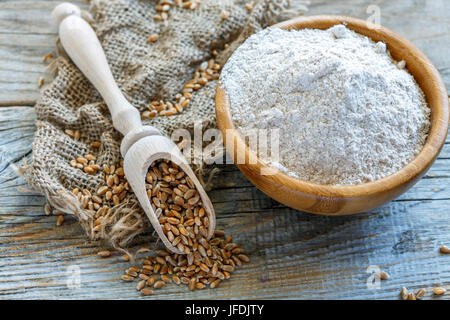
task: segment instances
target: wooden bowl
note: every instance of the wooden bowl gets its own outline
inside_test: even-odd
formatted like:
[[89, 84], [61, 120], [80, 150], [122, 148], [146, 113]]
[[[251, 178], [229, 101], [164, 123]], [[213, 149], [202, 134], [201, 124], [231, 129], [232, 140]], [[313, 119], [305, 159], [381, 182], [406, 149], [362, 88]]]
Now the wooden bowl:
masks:
[[[335, 25], [345, 23], [348, 28], [377, 41], [385, 42], [394, 59], [398, 61], [405, 60], [408, 71], [412, 74], [426, 96], [426, 100], [431, 110], [431, 122], [429, 135], [423, 149], [411, 162], [395, 173], [373, 182], [356, 185], [342, 186], [316, 184], [294, 178], [278, 171], [275, 175], [261, 175], [261, 170], [270, 168], [259, 159], [249, 162], [250, 157], [257, 157], [247, 146], [233, 123], [229, 100], [224, 89], [219, 83], [216, 92], [216, 114], [218, 126], [222, 133], [229, 153], [233, 156], [235, 162], [244, 175], [259, 189], [272, 198], [292, 208], [312, 213], [330, 215], [342, 215], [363, 212], [377, 207], [397, 197], [410, 188], [423, 176], [433, 163], [445, 142], [449, 121], [449, 111], [448, 98], [445, 86], [438, 72], [427, 57], [409, 41], [388, 29], [359, 19], [342, 16], [322, 15], [296, 18], [274, 25], [282, 29], [327, 29]], [[237, 160], [237, 150], [245, 150], [245, 164], [239, 164]], [[233, 146], [233, 153], [228, 146]]]

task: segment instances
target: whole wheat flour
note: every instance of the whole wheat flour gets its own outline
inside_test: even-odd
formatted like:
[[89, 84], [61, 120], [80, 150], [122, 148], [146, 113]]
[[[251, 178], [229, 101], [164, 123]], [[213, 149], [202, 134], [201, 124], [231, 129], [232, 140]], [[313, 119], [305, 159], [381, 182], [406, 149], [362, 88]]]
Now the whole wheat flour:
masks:
[[245, 136], [255, 129], [279, 129], [279, 162], [274, 155], [267, 156], [258, 150], [259, 156], [270, 165], [298, 178], [319, 184], [354, 185], [375, 180], [393, 173], [412, 160], [422, 149], [428, 133], [430, 112], [423, 93], [413, 78], [404, 68], [404, 62], [397, 62], [392, 59], [384, 43], [377, 43], [340, 25], [324, 30], [311, 30], [289, 31], [272, 28], [263, 30], [251, 36], [236, 50], [223, 68], [221, 79], [230, 100], [232, 113], [235, 124]]

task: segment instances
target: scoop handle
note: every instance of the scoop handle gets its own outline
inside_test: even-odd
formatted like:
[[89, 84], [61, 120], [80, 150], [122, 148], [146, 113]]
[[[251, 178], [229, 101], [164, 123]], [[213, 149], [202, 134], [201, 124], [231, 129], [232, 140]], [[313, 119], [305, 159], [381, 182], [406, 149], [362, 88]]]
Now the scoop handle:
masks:
[[80, 9], [75, 5], [68, 3], [62, 3], [53, 10], [52, 17], [53, 21], [57, 23], [59, 27], [59, 34], [61, 42], [65, 50], [75, 64], [90, 81], [99, 92], [105, 101], [108, 107], [112, 117], [114, 127], [124, 135], [133, 130], [139, 130], [143, 127], [139, 111], [130, 104], [125, 98], [116, 83], [107, 62], [105, 54], [97, 37], [94, 31], [91, 27], [85, 20], [81, 18]]

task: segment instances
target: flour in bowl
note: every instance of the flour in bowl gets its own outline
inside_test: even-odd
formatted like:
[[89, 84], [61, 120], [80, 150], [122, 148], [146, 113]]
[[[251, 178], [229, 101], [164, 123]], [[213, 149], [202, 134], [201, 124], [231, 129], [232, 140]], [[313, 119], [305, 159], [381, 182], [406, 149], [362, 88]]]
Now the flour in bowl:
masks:
[[268, 28], [249, 37], [234, 53], [223, 68], [220, 81], [225, 88], [231, 104], [231, 112], [236, 126], [244, 136], [255, 129], [280, 129], [279, 162], [275, 162], [273, 157], [258, 153], [262, 160], [292, 176], [318, 184], [352, 185], [373, 181], [393, 173], [407, 164], [421, 151], [426, 140], [430, 122], [430, 112], [423, 93], [413, 78], [404, 68], [404, 62], [397, 62], [392, 59], [384, 43], [374, 41], [348, 29], [343, 25], [338, 25], [326, 30], [307, 29], [296, 31], [289, 31], [273, 28]]

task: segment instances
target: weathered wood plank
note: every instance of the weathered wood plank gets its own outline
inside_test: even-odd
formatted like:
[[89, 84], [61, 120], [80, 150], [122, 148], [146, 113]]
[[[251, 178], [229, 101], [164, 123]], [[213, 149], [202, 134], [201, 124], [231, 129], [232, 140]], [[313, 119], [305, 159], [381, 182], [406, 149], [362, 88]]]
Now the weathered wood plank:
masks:
[[[450, 236], [447, 213], [450, 203], [448, 187], [450, 178], [450, 159], [446, 156], [450, 151], [447, 143], [440, 157], [427, 176], [399, 199], [372, 212], [346, 217], [325, 217], [295, 211], [272, 200], [253, 187], [233, 165], [224, 166], [216, 179], [210, 195], [217, 212], [218, 227], [229, 231], [236, 241], [244, 244], [252, 259], [251, 263], [238, 270], [231, 280], [222, 283], [220, 289], [189, 292], [183, 287], [169, 286], [152, 298], [189, 299], [267, 298], [308, 299], [396, 299], [400, 288], [404, 285], [413, 290], [438, 284], [450, 287], [450, 257], [439, 254], [437, 249], [441, 243], [450, 243]], [[134, 299], [139, 297], [133, 285], [119, 280], [123, 270], [129, 265], [116, 258], [101, 259], [96, 256], [100, 244], [88, 241], [74, 218], [68, 217], [62, 226], [55, 227], [56, 218], [43, 213], [44, 198], [31, 191], [23, 191], [26, 187], [23, 179], [16, 176], [10, 165], [0, 171], [0, 297], [28, 299], [57, 298], [61, 299], [92, 298]], [[0, 108], [0, 146], [4, 142], [11, 149], [18, 151], [12, 162], [18, 166], [21, 157], [29, 154], [34, 115], [32, 107]], [[371, 290], [366, 287], [367, 276], [366, 269], [369, 265], [377, 265], [391, 273], [391, 279], [382, 283], [380, 289]], [[68, 268], [79, 266], [81, 273], [81, 288], [73, 289], [67, 288]], [[151, 237], [148, 233], [139, 242], [146, 245]]]

